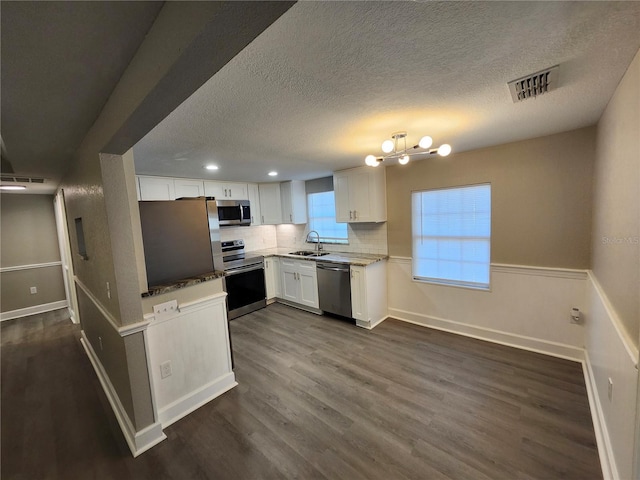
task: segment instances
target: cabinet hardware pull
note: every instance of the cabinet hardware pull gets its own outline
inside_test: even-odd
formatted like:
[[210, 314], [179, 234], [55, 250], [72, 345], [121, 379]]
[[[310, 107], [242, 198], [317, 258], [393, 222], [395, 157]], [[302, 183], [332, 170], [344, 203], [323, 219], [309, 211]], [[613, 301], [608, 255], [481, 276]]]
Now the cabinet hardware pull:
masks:
[[352, 219], [352, 212], [350, 209], [349, 214], [349, 218]]
[[263, 224], [264, 222], [264, 216], [263, 215], [261, 216], [262, 222]]
[[232, 197], [232, 191], [233, 190], [229, 189], [229, 197]]
[[353, 213], [353, 219], [356, 220], [357, 218], [356, 210], [354, 210]]
[[290, 214], [290, 220], [292, 223], [292, 214]]

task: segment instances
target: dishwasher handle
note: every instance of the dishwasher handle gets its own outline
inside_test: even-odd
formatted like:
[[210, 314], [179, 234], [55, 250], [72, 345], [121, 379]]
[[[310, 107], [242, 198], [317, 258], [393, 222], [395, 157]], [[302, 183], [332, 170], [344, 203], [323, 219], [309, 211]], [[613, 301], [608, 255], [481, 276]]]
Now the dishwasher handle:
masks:
[[343, 272], [348, 272], [351, 270], [350, 269], [349, 265], [339, 265], [331, 264], [317, 263], [316, 267], [317, 269], [334, 271]]

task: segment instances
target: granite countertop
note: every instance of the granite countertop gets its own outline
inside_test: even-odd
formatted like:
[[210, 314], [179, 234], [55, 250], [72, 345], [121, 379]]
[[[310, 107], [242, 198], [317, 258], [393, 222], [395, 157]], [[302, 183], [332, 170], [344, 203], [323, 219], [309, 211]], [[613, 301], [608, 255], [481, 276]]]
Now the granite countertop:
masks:
[[[268, 249], [253, 251], [251, 253], [264, 256], [264, 257], [275, 256], [287, 258], [294, 258], [315, 261], [319, 261], [360, 266], [366, 266], [376, 262], [388, 259], [388, 255], [370, 254], [351, 252], [331, 252], [327, 255], [316, 257], [312, 257], [297, 255], [291, 255], [291, 252], [297, 250], [294, 248], [289, 248], [277, 247]], [[311, 247], [304, 250], [315, 250]]]
[[150, 287], [148, 291], [141, 294], [142, 298], [160, 295], [166, 293], [182, 288], [194, 285], [215, 279], [220, 278], [224, 276], [224, 272], [220, 271], [215, 271], [179, 280], [166, 284]]

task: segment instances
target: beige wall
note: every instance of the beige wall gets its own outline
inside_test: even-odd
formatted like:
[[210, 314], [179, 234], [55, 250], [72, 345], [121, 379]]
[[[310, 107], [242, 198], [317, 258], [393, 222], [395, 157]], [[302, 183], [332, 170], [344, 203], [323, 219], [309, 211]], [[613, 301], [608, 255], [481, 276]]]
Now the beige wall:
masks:
[[634, 59], [609, 103], [597, 126], [592, 247], [593, 253], [592, 270], [627, 331], [630, 340], [638, 347], [640, 334], [640, 51]]
[[1, 267], [5, 267], [60, 261], [60, 256], [58, 243], [52, 195], [7, 194], [2, 193], [0, 197], [0, 208], [1, 216], [0, 220], [2, 248], [0, 254]]
[[492, 186], [492, 218], [491, 259], [492, 263], [585, 269], [590, 266], [591, 204], [595, 140], [595, 127], [588, 128], [451, 155], [445, 158], [437, 157], [413, 162], [406, 166], [394, 165], [387, 168], [388, 236], [389, 255], [411, 257], [411, 191], [490, 182]]
[[[0, 265], [4, 268], [40, 264], [60, 261], [60, 257], [53, 204], [53, 195], [3, 194], [0, 197], [1, 212], [0, 217], [0, 238], [1, 242]], [[61, 265], [42, 268], [33, 268], [4, 272], [0, 274], [1, 289], [0, 293], [1, 311], [6, 312], [66, 300]], [[29, 289], [34, 286], [38, 289], [36, 294], [31, 294]]]

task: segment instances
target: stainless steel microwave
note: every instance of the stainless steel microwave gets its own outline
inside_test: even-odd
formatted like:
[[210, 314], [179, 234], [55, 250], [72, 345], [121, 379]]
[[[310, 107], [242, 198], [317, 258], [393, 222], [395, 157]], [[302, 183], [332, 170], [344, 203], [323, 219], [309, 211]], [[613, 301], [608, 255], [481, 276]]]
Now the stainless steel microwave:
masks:
[[250, 202], [247, 200], [216, 200], [218, 211], [219, 226], [247, 226], [251, 224]]

